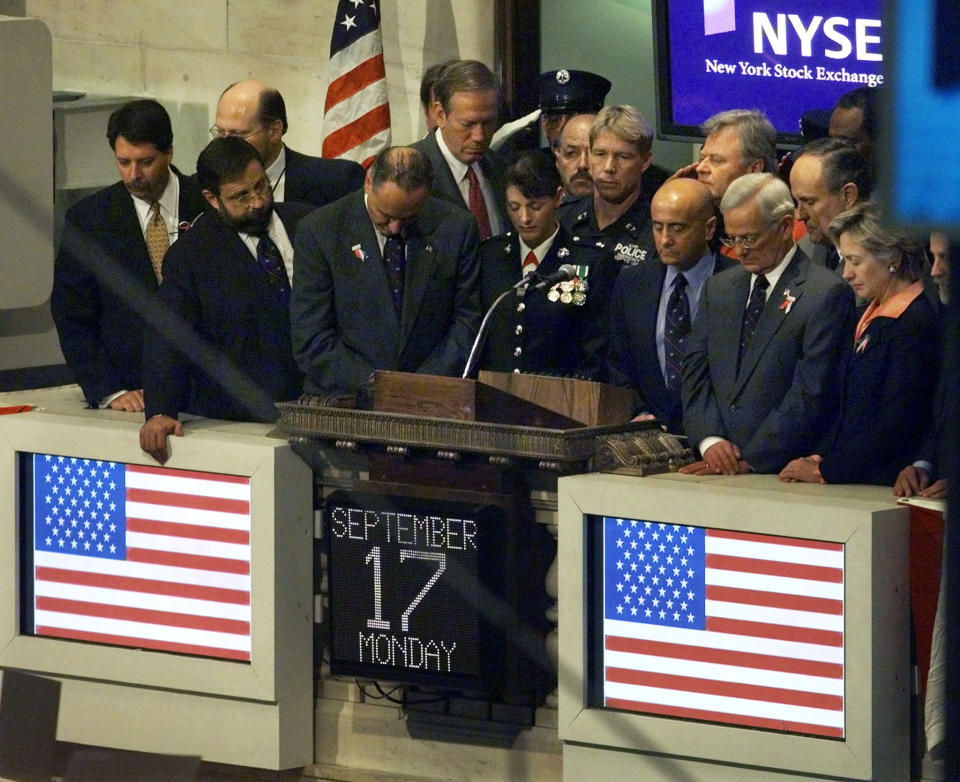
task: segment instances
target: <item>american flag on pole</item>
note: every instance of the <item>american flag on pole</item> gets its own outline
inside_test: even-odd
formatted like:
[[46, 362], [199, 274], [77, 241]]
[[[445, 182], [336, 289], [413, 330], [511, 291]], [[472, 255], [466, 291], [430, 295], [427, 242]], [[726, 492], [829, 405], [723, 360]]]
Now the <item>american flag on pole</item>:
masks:
[[332, 36], [328, 68], [329, 84], [326, 93], [322, 155], [327, 158], [346, 158], [368, 166], [376, 154], [390, 145], [390, 116], [382, 46], [379, 0], [339, 0]]
[[145, 466], [33, 453], [34, 507], [34, 634], [246, 661], [250, 661], [250, 478]]
[[844, 737], [844, 557], [843, 544], [604, 517], [604, 704], [611, 708], [838, 738]]

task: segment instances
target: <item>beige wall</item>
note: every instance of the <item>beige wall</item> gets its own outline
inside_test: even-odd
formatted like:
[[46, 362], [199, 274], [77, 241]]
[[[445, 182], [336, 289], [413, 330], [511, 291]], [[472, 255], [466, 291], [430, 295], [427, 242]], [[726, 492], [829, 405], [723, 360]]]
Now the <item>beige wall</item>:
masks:
[[[26, 0], [25, 12], [46, 22], [53, 36], [53, 89], [117, 95], [153, 96], [166, 105], [174, 120], [175, 158], [184, 170], [193, 172], [196, 156], [207, 140], [206, 129], [212, 124], [215, 103], [222, 89], [231, 82], [255, 76], [280, 89], [287, 104], [290, 128], [286, 137], [291, 147], [308, 153], [320, 155], [323, 108], [327, 82], [325, 70], [337, 0], [60, 0]], [[494, 0], [382, 0], [383, 35], [394, 143], [407, 143], [425, 132], [418, 102], [419, 79], [424, 67], [450, 57], [477, 58], [493, 66]]]

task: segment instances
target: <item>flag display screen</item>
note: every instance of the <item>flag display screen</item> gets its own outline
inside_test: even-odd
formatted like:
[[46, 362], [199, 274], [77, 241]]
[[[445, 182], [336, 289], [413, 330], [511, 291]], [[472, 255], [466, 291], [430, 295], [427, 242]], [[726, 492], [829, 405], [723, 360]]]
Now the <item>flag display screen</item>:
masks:
[[844, 545], [837, 543], [598, 516], [593, 538], [599, 577], [591, 579], [597, 591], [591, 604], [602, 610], [602, 622], [593, 622], [592, 665], [596, 705], [615, 709], [841, 739], [845, 734], [844, 621]]
[[29, 634], [243, 661], [251, 660], [250, 558], [251, 510], [250, 478], [246, 477], [127, 464], [108, 461], [36, 453], [22, 454], [24, 578], [24, 629]]

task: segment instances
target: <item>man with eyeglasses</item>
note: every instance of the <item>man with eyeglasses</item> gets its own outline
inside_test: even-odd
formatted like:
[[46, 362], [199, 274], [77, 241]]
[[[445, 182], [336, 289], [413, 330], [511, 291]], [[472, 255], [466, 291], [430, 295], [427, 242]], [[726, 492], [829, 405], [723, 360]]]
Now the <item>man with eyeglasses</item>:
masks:
[[852, 291], [833, 272], [811, 262], [793, 241], [794, 204], [787, 184], [770, 173], [752, 173], [734, 180], [726, 189], [720, 205], [727, 231], [722, 243], [735, 250], [740, 265], [708, 279], [686, 347], [681, 386], [684, 426], [692, 447], [699, 449], [701, 460], [681, 468], [681, 473], [734, 475], [748, 472], [777, 473], [792, 459], [811, 453], [828, 433], [839, 407], [843, 363], [851, 349], [855, 311]]
[[155, 100], [136, 100], [123, 105], [110, 115], [106, 133], [122, 180], [79, 201], [67, 211], [60, 248], [56, 258], [50, 307], [58, 332], [62, 351], [89, 407], [141, 412], [144, 408], [141, 365], [146, 309], [156, 302], [163, 256], [168, 246], [176, 242], [181, 230], [201, 213], [205, 204], [194, 178], [182, 175], [173, 165], [173, 133], [168, 112]]
[[147, 420], [140, 432], [141, 448], [162, 463], [168, 458], [167, 436], [184, 434], [178, 415], [181, 411], [210, 418], [268, 421], [276, 417], [274, 402], [298, 398], [303, 378], [294, 361], [291, 348], [289, 311], [293, 258], [292, 235], [298, 220], [312, 210], [303, 203], [275, 203], [258, 151], [242, 139], [228, 137], [211, 141], [197, 159], [197, 178], [210, 208], [166, 255], [160, 297], [167, 310], [146, 342], [144, 357], [144, 385]]
[[217, 105], [215, 124], [209, 129], [212, 137], [235, 136], [243, 138], [255, 147], [263, 160], [275, 202], [298, 201], [318, 207], [334, 201], [346, 194], [362, 187], [364, 176], [363, 168], [353, 161], [312, 157], [291, 149], [282, 142], [288, 127], [286, 108], [283, 98], [277, 90], [258, 80], [245, 80], [229, 86], [222, 94]]

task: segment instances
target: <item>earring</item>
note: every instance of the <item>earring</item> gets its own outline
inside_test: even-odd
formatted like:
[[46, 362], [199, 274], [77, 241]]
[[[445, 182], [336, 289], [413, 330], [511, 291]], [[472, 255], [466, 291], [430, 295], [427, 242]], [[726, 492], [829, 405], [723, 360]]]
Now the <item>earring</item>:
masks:
[[895, 264], [891, 263], [888, 267], [888, 271], [892, 274], [895, 273], [896, 269], [897, 268]]

